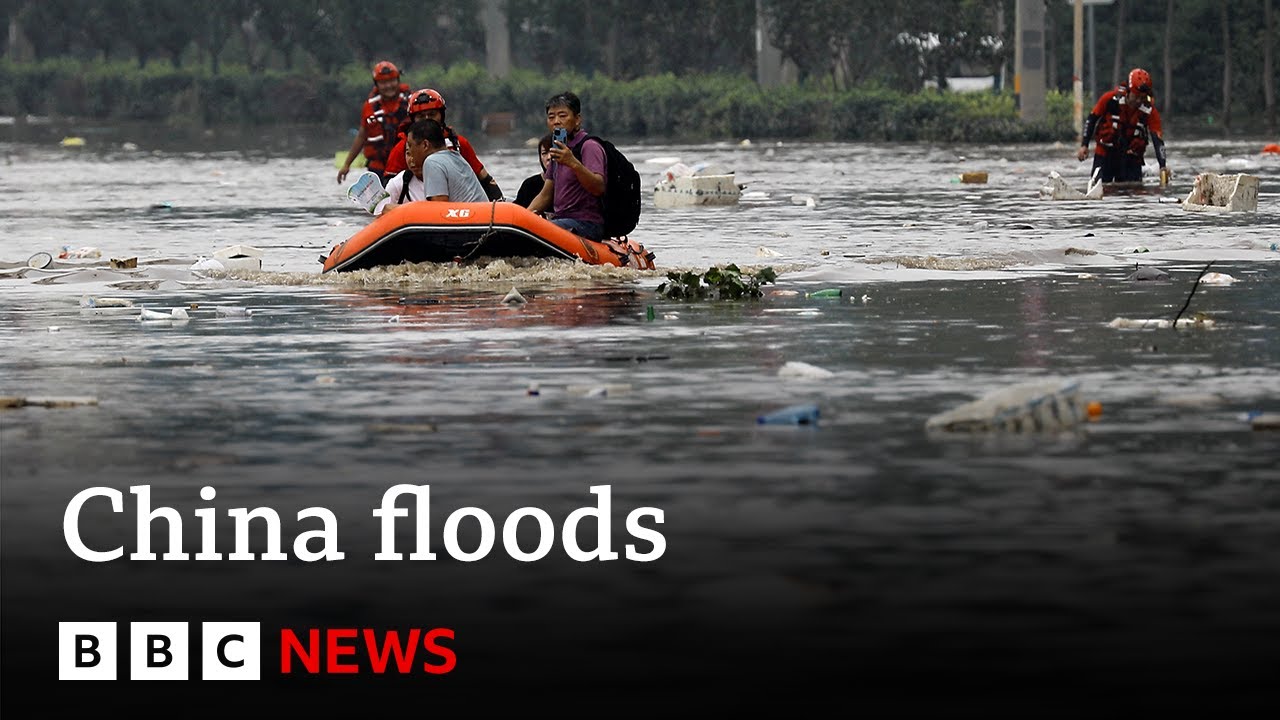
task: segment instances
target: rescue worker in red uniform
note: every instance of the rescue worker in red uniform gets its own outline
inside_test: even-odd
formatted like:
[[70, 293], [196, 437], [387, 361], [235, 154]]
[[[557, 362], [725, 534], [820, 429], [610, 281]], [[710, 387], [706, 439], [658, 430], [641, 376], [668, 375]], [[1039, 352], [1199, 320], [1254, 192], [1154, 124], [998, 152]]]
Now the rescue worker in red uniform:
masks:
[[1170, 174], [1167, 167], [1160, 114], [1153, 104], [1151, 76], [1145, 69], [1135, 68], [1129, 74], [1127, 83], [1105, 93], [1098, 100], [1085, 122], [1077, 157], [1081, 162], [1087, 157], [1090, 140], [1096, 140], [1092, 175], [1100, 171], [1100, 180], [1105, 183], [1114, 182], [1142, 182], [1144, 155], [1149, 144], [1154, 148], [1156, 159], [1161, 171], [1161, 184], [1167, 184]]
[[412, 92], [408, 105], [409, 119], [399, 133], [399, 141], [390, 153], [385, 170], [388, 179], [407, 167], [405, 156], [405, 135], [408, 125], [423, 119], [432, 119], [439, 123], [444, 129], [447, 147], [460, 153], [475, 173], [489, 200], [501, 200], [503, 196], [501, 189], [480, 160], [468, 140], [445, 123], [446, 104], [441, 94], [433, 89], [425, 88]]
[[358, 153], [363, 152], [368, 170], [382, 176], [384, 184], [393, 173], [387, 172], [387, 162], [397, 137], [398, 130], [408, 117], [408, 95], [400, 81], [400, 72], [394, 64], [388, 61], [380, 61], [374, 66], [373, 77], [377, 92], [371, 95], [362, 106], [360, 116], [360, 127], [342, 167], [337, 174], [337, 182], [342, 183], [350, 171], [351, 165]]

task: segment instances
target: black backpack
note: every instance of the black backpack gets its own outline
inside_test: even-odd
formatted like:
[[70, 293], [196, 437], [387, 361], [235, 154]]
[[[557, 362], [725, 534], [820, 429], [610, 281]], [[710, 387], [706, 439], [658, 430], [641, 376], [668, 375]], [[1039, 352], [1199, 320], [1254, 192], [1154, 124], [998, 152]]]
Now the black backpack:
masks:
[[606, 157], [607, 172], [605, 193], [602, 198], [604, 221], [604, 236], [612, 238], [625, 237], [636, 228], [641, 211], [642, 199], [640, 177], [633, 164], [609, 141], [590, 134], [585, 140], [572, 149], [576, 158], [581, 162], [581, 149], [586, 140], [595, 140], [603, 147]]

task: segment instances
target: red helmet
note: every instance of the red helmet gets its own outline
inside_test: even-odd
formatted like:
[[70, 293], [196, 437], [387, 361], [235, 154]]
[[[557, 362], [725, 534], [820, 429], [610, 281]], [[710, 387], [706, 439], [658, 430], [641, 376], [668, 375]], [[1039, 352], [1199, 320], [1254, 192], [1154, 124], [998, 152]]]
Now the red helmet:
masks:
[[401, 75], [396, 65], [388, 61], [380, 61], [374, 66], [372, 75], [375, 82], [385, 80], [398, 79]]
[[410, 116], [421, 112], [436, 109], [443, 111], [447, 108], [445, 102], [441, 94], [434, 89], [426, 88], [415, 91], [410, 97], [409, 110]]
[[1152, 80], [1150, 75], [1146, 70], [1139, 68], [1135, 68], [1129, 73], [1128, 80], [1128, 87], [1132, 90], [1148, 94], [1152, 93]]

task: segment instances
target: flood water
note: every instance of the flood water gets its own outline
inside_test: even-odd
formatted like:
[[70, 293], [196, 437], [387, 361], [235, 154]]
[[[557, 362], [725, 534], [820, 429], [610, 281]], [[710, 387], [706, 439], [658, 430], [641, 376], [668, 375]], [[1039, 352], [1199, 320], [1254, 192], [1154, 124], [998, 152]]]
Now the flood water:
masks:
[[[1088, 171], [1067, 146], [805, 144], [622, 145], [648, 186], [670, 162], [710, 162], [735, 171], [745, 193], [736, 207], [657, 210], [649, 197], [635, 237], [656, 253], [655, 273], [542, 261], [406, 267], [321, 276], [319, 258], [369, 218], [345, 199], [330, 156], [140, 147], [0, 143], [0, 260], [16, 270], [34, 253], [95, 246], [102, 256], [0, 275], [0, 396], [95, 398], [95, 406], [0, 410], [5, 675], [20, 668], [36, 680], [53, 677], [53, 665], [22, 665], [25, 639], [54, 637], [56, 620], [264, 620], [264, 627], [457, 625], [458, 684], [520, 677], [548, 692], [580, 680], [595, 691], [699, 695], [708, 687], [732, 688], [731, 703], [750, 703], [765, 667], [780, 687], [819, 696], [851, 678], [883, 688], [961, 686], [976, 699], [1031, 693], [1084, 673], [1102, 694], [1254, 693], [1274, 666], [1280, 615], [1280, 432], [1253, 429], [1249, 414], [1280, 411], [1280, 251], [1280, 158], [1260, 155], [1264, 141], [1169, 142], [1173, 186], [1083, 202], [1043, 201], [1037, 192], [1054, 170], [1083, 191]], [[125, 491], [125, 513], [87, 505], [80, 532], [105, 547], [134, 544], [131, 486], [150, 485], [153, 505], [179, 508], [192, 553], [202, 537], [192, 508], [217, 508], [220, 551], [234, 544], [227, 508], [270, 506], [285, 519], [285, 553], [302, 527], [293, 513], [317, 505], [338, 516], [343, 562], [86, 562], [71, 555], [61, 527], [70, 498], [92, 485]], [[543, 507], [559, 526], [573, 508], [596, 505], [595, 485], [611, 485], [615, 550], [630, 542], [625, 515], [641, 505], [664, 511], [665, 554], [653, 562], [573, 563], [557, 547], [545, 561], [515, 563], [502, 548], [471, 564], [448, 559], [439, 542], [445, 518], [458, 507], [480, 507], [500, 522], [519, 506]], [[1073, 381], [1102, 414], [1059, 432], [926, 433], [928, 418], [1017, 383], [1052, 378]], [[435, 562], [371, 562], [381, 537], [370, 511], [396, 483], [431, 484]], [[655, 294], [666, 272], [730, 263], [779, 271], [760, 301], [676, 303]], [[1261, 179], [1258, 213], [1191, 213], [1179, 206], [1196, 172], [1248, 173]], [[487, 166], [510, 196], [537, 166], [534, 149], [477, 145]], [[197, 259], [236, 243], [263, 249], [263, 272], [202, 275], [188, 270]], [[187, 323], [149, 322], [81, 307], [83, 298], [126, 298], [153, 310], [188, 309]], [[798, 403], [819, 407], [816, 426], [759, 425], [757, 416]], [[1113, 319], [1169, 319], [1208, 317], [1213, 326], [1124, 330]], [[779, 374], [790, 361], [823, 368], [822, 378]], [[1167, 271], [1166, 281], [1127, 280], [1139, 265]], [[107, 259], [135, 257], [138, 270], [107, 271]], [[401, 550], [413, 545], [412, 522], [396, 526]], [[1206, 268], [1235, 282], [1196, 286]], [[529, 302], [509, 307], [500, 300], [514, 286]], [[988, 172], [987, 184], [957, 182], [968, 171]], [[464, 521], [462, 546], [474, 547], [478, 533]], [[220, 316], [218, 308], [250, 308], [252, 315]]]

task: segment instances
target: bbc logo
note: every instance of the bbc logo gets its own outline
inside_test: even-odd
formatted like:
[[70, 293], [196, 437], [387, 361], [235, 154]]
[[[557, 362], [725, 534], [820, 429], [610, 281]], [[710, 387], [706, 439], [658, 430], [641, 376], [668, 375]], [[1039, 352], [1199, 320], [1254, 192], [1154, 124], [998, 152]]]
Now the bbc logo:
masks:
[[[188, 622], [129, 622], [129, 677], [134, 680], [188, 680], [190, 649]], [[202, 644], [200, 657], [201, 677], [205, 680], [260, 680], [260, 622], [205, 622], [200, 624]], [[59, 622], [58, 650], [59, 680], [117, 680], [118, 649], [117, 622]]]

